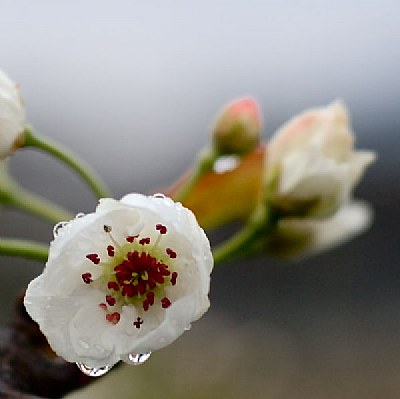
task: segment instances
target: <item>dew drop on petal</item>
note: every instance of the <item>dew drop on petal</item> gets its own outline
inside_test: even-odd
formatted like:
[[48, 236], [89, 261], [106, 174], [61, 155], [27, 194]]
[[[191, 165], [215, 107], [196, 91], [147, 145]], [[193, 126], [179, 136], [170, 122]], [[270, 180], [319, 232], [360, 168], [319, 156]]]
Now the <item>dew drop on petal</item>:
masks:
[[144, 364], [150, 357], [151, 356], [151, 352], [146, 352], [148, 353], [140, 354], [129, 354], [128, 357], [129, 364], [136, 366]]
[[62, 228], [64, 228], [69, 222], [64, 221], [56, 224], [53, 229], [53, 234], [54, 238], [58, 236]]
[[85, 213], [81, 212], [75, 215], [75, 219], [81, 218], [85, 216]]
[[110, 371], [113, 366], [109, 365], [97, 368], [95, 367], [91, 367], [81, 362], [76, 362], [77, 367], [79, 368], [81, 372], [88, 376], [93, 377], [98, 377], [102, 376], [108, 372], [109, 371]]
[[157, 198], [164, 199], [166, 198], [164, 194], [160, 193], [157, 193], [153, 195], [153, 198]]

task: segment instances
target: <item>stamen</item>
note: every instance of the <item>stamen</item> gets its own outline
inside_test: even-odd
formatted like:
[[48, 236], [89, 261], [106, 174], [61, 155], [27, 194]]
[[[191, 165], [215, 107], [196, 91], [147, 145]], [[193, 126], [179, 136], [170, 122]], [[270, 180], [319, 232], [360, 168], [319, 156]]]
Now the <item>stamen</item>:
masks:
[[160, 233], [161, 234], [166, 234], [167, 232], [167, 227], [161, 224], [157, 224], [156, 227], [156, 231], [157, 229]]
[[166, 309], [166, 308], [170, 307], [172, 303], [171, 302], [167, 297], [165, 297], [161, 299], [161, 302], [162, 308]]
[[106, 311], [107, 311], [107, 305], [104, 303], [100, 303], [99, 306], [100, 308]]
[[106, 315], [106, 320], [115, 325], [116, 324], [119, 322], [120, 318], [120, 313], [116, 312], [114, 312], [114, 313]]
[[114, 247], [110, 245], [111, 246], [107, 247], [107, 249], [109, 256], [115, 256], [113, 255], [115, 254], [111, 255], [110, 254], [108, 247], [113, 247], [114, 251], [116, 247], [118, 250], [120, 247], [119, 243], [116, 241], [111, 233], [112, 229], [112, 227], [108, 225], [104, 225], [103, 227], [105, 232], [108, 234], [111, 240], [114, 245]]
[[109, 245], [108, 247], [107, 245], [107, 250], [108, 254], [110, 257], [114, 257], [115, 253], [115, 248], [113, 246]]
[[128, 236], [126, 237], [126, 241], [130, 243], [133, 243], [135, 239], [139, 237], [138, 233], [137, 235], [132, 236]]
[[118, 283], [113, 281], [109, 281], [107, 285], [108, 289], [112, 289], [116, 291], [120, 290], [119, 289], [119, 287]]
[[139, 242], [139, 244], [143, 245], [146, 244], [150, 244], [150, 237], [144, 237], [146, 238], [142, 238]]
[[116, 299], [110, 295], [107, 295], [106, 297], [106, 301], [110, 306], [114, 306], [116, 302]]
[[93, 280], [91, 279], [92, 275], [92, 274], [88, 272], [83, 274], [82, 273], [82, 277], [81, 275], [83, 281], [85, 282], [83, 283], [90, 284]]
[[103, 227], [105, 232], [108, 233], [110, 233], [112, 231], [112, 227], [108, 225], [104, 225]]
[[150, 306], [150, 304], [149, 300], [144, 300], [142, 304], [144, 311], [148, 311]]
[[98, 254], [94, 253], [92, 254], [90, 254], [86, 255], [86, 258], [93, 262], [93, 263], [97, 265], [98, 264], [100, 263], [100, 259]]
[[170, 258], [176, 258], [177, 256], [176, 252], [174, 251], [170, 248], [166, 248], [166, 252], [168, 256], [169, 255]]
[[143, 325], [143, 320], [139, 317], [136, 318], [138, 319], [134, 322], [133, 323], [134, 326], [139, 329], [141, 326], [142, 323]]
[[154, 292], [151, 291], [147, 293], [146, 296], [149, 301], [150, 305], [153, 305], [154, 304], [154, 300], [155, 296]]
[[171, 276], [171, 285], [175, 286], [176, 285], [178, 273], [177, 272], [173, 272]]

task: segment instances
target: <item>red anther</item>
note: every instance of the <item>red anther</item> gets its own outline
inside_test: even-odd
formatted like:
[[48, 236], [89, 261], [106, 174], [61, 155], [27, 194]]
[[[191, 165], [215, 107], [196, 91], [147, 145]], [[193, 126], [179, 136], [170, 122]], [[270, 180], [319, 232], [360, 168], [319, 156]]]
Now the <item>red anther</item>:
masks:
[[133, 286], [129, 284], [125, 284], [127, 285], [123, 285], [122, 290], [122, 295], [124, 296], [131, 297], [135, 295], [135, 291]]
[[100, 263], [100, 259], [98, 254], [94, 253], [92, 254], [90, 254], [86, 255], [86, 258], [93, 262], [93, 263], [97, 265], [98, 264]]
[[166, 234], [167, 232], [167, 227], [161, 224], [157, 224], [156, 227], [156, 231], [157, 229], [160, 233], [161, 234]]
[[133, 243], [134, 240], [139, 237], [139, 235], [135, 235], [133, 236], [128, 236], [126, 237], [126, 241], [130, 243]]
[[165, 297], [161, 299], [161, 302], [162, 308], [166, 309], [167, 308], [171, 306], [171, 301], [166, 297]]
[[176, 252], [174, 251], [170, 248], [166, 248], [166, 252], [168, 256], [169, 255], [170, 258], [176, 258], [177, 256]]
[[149, 237], [145, 237], [145, 238], [140, 239], [139, 244], [143, 245], [146, 244], [150, 244], [150, 239]]
[[134, 326], [139, 329], [141, 326], [142, 323], [143, 325], [143, 321], [139, 316], [135, 322], [133, 322], [133, 324]]
[[99, 306], [100, 308], [106, 311], [107, 311], [107, 305], [104, 303], [100, 303]]
[[144, 300], [142, 304], [144, 311], [148, 311], [148, 310], [150, 306], [149, 300], [145, 299], [147, 300]]
[[107, 295], [106, 297], [106, 301], [110, 306], [114, 306], [116, 302], [116, 299], [110, 295]]
[[120, 313], [116, 312], [109, 314], [106, 315], [106, 320], [112, 323], [113, 324], [117, 324], [119, 322], [120, 318]]
[[118, 291], [119, 290], [119, 286], [117, 282], [109, 281], [107, 284], [108, 289], [112, 289], [116, 291]]
[[108, 247], [107, 245], [107, 250], [108, 254], [110, 257], [114, 257], [115, 253], [115, 250], [113, 246], [109, 245]]
[[87, 272], [87, 273], [82, 274], [82, 276], [81, 276], [83, 281], [85, 282], [83, 283], [90, 284], [93, 280], [90, 278], [92, 277], [91, 273]]
[[[141, 301], [145, 310], [154, 304], [154, 291], [158, 286], [170, 281], [165, 279], [171, 275], [167, 265], [159, 261], [146, 252], [136, 250], [127, 253], [125, 259], [118, 265], [114, 267], [115, 275], [117, 283], [108, 285], [109, 289], [120, 287], [122, 295], [129, 298], [135, 297], [146, 296]], [[176, 280], [175, 276], [172, 280]]]
[[150, 306], [154, 304], [154, 300], [155, 296], [154, 292], [150, 291], [151, 292], [147, 292], [146, 296], [148, 301], [149, 301]]
[[139, 281], [136, 287], [137, 290], [140, 295], [144, 295], [146, 292], [146, 283], [142, 282], [144, 281]]
[[173, 272], [171, 276], [171, 283], [173, 286], [176, 285], [178, 273], [177, 272]]

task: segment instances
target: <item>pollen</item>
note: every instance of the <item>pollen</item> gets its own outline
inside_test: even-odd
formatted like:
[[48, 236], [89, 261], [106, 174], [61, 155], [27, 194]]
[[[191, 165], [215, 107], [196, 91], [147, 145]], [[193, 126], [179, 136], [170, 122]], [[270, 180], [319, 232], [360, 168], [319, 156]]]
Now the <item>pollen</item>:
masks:
[[[173, 268], [173, 260], [178, 256], [172, 248], [160, 248], [162, 236], [168, 233], [168, 228], [160, 223], [155, 225], [155, 230], [160, 233], [153, 243], [152, 238], [138, 234], [125, 236], [126, 244], [121, 244], [111, 235], [112, 227], [107, 225], [103, 226], [104, 231], [110, 235], [111, 242], [106, 248], [108, 258], [101, 261], [99, 253], [91, 253], [85, 256], [91, 262], [103, 268], [103, 277], [96, 282], [106, 284], [105, 301], [99, 306], [106, 311], [105, 319], [109, 322], [116, 325], [120, 320], [122, 306], [127, 305], [137, 306], [137, 311], [147, 312], [157, 304], [158, 309], [168, 309], [172, 304], [171, 300], [165, 295], [165, 287], [177, 285], [178, 273]], [[92, 283], [92, 276], [90, 272], [82, 274], [82, 280], [87, 284]], [[139, 317], [133, 324], [138, 330], [143, 323], [143, 319]], [[119, 311], [110, 312], [111, 307]]]
[[136, 321], [132, 324], [138, 329], [139, 329], [143, 323], [143, 320], [139, 317], [137, 317]]
[[100, 259], [98, 254], [94, 253], [92, 254], [90, 254], [86, 255], [86, 258], [90, 260], [92, 262], [97, 265], [98, 264], [100, 263]]
[[86, 273], [85, 273], [81, 275], [82, 279], [83, 280], [85, 284], [89, 284], [93, 281], [92, 278], [92, 274], [88, 272]]
[[107, 314], [106, 315], [106, 320], [115, 325], [116, 324], [120, 321], [120, 313], [118, 312], [113, 312], [115, 313]]

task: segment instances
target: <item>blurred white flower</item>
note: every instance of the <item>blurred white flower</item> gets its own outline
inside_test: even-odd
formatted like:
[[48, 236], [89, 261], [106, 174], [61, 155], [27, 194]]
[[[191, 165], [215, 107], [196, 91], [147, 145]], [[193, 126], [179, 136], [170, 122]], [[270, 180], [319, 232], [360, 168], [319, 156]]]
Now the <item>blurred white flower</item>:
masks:
[[16, 83], [11, 80], [1, 69], [0, 71], [0, 159], [3, 159], [10, 155], [19, 147], [23, 144], [24, 135], [25, 113], [24, 104]]
[[190, 327], [191, 322], [202, 316], [209, 306], [208, 293], [213, 262], [208, 239], [198, 224], [192, 212], [162, 195], [150, 197], [131, 193], [120, 200], [102, 199], [95, 212], [76, 218], [60, 229], [50, 247], [49, 258], [43, 273], [29, 284], [25, 298], [25, 305], [28, 312], [38, 324], [56, 353], [71, 362], [82, 362], [91, 367], [101, 367], [114, 364], [120, 360], [129, 361], [129, 354], [145, 353], [167, 346]]
[[280, 220], [269, 244], [268, 252], [284, 258], [301, 257], [317, 254], [330, 249], [347, 241], [368, 229], [371, 224], [373, 215], [371, 207], [366, 202], [360, 201], [353, 201], [341, 207], [333, 216], [324, 219], [304, 218], [289, 218]]
[[267, 147], [266, 166], [266, 175], [269, 200], [272, 205], [287, 214], [302, 216], [330, 216], [343, 204], [349, 200], [352, 190], [360, 179], [365, 169], [375, 158], [375, 154], [370, 151], [354, 151], [354, 137], [349, 125], [347, 110], [341, 102], [334, 102], [326, 107], [310, 110], [294, 118], [282, 127], [274, 136]]

